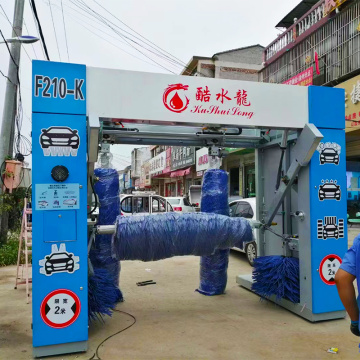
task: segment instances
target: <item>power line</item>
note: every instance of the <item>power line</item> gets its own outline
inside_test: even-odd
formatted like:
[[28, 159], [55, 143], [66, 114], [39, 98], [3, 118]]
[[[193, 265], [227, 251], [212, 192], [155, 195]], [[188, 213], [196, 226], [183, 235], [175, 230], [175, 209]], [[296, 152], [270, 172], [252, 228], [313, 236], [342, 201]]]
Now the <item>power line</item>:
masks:
[[32, 11], [35, 17], [39, 32], [41, 40], [43, 45], [47, 60], [50, 61], [50, 60], [46, 44], [43, 33], [39, 18], [37, 12], [35, 2], [35, 0], [29, 0], [31, 5]]
[[[150, 65], [158, 67], [159, 66], [155, 64], [147, 61], [125, 50], [107, 39], [101, 36], [97, 33], [93, 31], [83, 24], [80, 22], [88, 23], [83, 20], [78, 18], [72, 14], [68, 12], [67, 13], [72, 20], [73, 18], [76, 22], [76, 24], [81, 26], [102, 40], [105, 41], [113, 46], [119, 50], [141, 61]], [[98, 28], [96, 28], [99, 32], [103, 32], [102, 33], [111, 37], [124, 44], [126, 44], [113, 36], [102, 30]], [[87, 18], [88, 18], [86, 15], [79, 12], [79, 14]], [[90, 24], [94, 28], [94, 24]], [[72, 9], [71, 7], [68, 8]]]
[[67, 36], [65, 21], [64, 15], [63, 4], [63, 0], [61, 0], [61, 4], [62, 16], [63, 20], [64, 30], [66, 45], [67, 52], [68, 62], [70, 62], [69, 55], [68, 43]]
[[[37, 59], [38, 59], [37, 52], [36, 54], [35, 48], [33, 43], [31, 43], [32, 48], [35, 56], [36, 58]], [[25, 19], [23, 19], [24, 25], [28, 34], [29, 34], [29, 31], [25, 21]]]
[[[179, 66], [186, 75], [186, 73], [190, 74], [191, 72], [190, 68], [185, 63], [178, 59], [174, 56], [167, 52], [166, 53], [170, 54], [174, 59], [169, 58], [169, 56], [165, 55], [157, 49], [145, 42], [145, 45], [149, 46], [157, 51], [156, 53], [148, 48], [142, 45], [125, 35], [114, 29], [110, 24], [112, 24], [117, 27], [121, 31], [126, 32], [126, 33], [143, 42], [142, 40], [125, 30], [121, 28], [92, 9], [82, 0], [69, 0], [76, 6], [83, 11], [90, 15], [94, 18], [101, 21], [105, 25], [111, 29], [123, 39], [128, 45], [132, 47], [146, 57], [160, 66], [164, 69], [164, 67], [138, 49], [127, 41], [128, 40], [159, 57], [175, 66]], [[198, 71], [199, 75], [206, 77], [208, 76]], [[128, 26], [119, 19], [114, 16], [118, 20], [128, 27]], [[129, 27], [130, 29], [144, 38], [144, 37]], [[165, 68], [168, 72], [174, 73], [167, 68]], [[161, 49], [161, 48], [154, 44], [157, 48]], [[151, 40], [146, 40], [149, 41], [151, 44]], [[104, 7], [102, 7], [108, 12]]]
[[[32, 10], [31, 0], [29, 0], [30, 9], [31, 11], [34, 22], [35, 28], [40, 39], [40, 34], [37, 24], [36, 18], [34, 12]], [[43, 46], [41, 46], [41, 49], [43, 53], [44, 58], [46, 59], [46, 56]]]
[[[13, 26], [4, 9], [0, 3], [0, 6], [6, 18], [16, 35], [17, 36], [19, 36], [17, 31], [16, 30]], [[29, 55], [26, 50], [26, 49], [22, 43], [21, 44], [21, 45], [23, 48], [26, 54], [30, 61], [31, 61], [31, 59]]]
[[137, 47], [130, 43], [125, 39], [128, 39], [143, 48], [145, 48], [143, 46], [137, 43], [133, 40], [120, 33], [120, 32], [114, 29], [109, 23], [106, 18], [105, 18], [92, 9], [87, 5], [83, 2], [80, 2], [80, 5], [74, 2], [74, 1], [78, 1], [76, 0], [70, 0], [73, 4], [79, 8], [84, 11], [86, 11], [87, 10], [82, 7], [84, 6], [90, 10], [90, 15], [92, 11], [95, 15], [92, 15], [100, 20], [107, 26], [110, 28], [120, 36], [122, 37], [124, 41], [128, 43], [128, 45], [132, 47], [141, 54], [161, 67], [165, 70], [174, 74], [176, 74], [175, 73], [156, 61], [137, 48]]
[[166, 53], [172, 57], [177, 60], [181, 63], [186, 64], [179, 59], [170, 53], [158, 46], [154, 43], [133, 29], [125, 23], [120, 19], [110, 12], [104, 7], [95, 0], [93, 0], [94, 2], [104, 10], [111, 15], [121, 23], [132, 31], [136, 34], [138, 35], [162, 51]]
[[49, 5], [50, 9], [51, 17], [54, 31], [56, 43], [59, 57], [59, 58], [61, 62], [61, 57], [59, 48], [57, 36], [55, 26], [53, 17], [52, 8], [50, 0], [48, 0]]
[[15, 86], [17, 86], [10, 80], [11, 79], [7, 76], [0, 70], [0, 74], [5, 78], [11, 83]]

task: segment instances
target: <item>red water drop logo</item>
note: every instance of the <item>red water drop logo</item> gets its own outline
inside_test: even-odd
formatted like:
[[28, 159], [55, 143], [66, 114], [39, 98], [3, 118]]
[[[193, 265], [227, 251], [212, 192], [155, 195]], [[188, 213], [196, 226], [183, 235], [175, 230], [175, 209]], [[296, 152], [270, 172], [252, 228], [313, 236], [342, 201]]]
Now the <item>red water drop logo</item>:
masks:
[[178, 110], [182, 108], [183, 106], [183, 102], [178, 94], [178, 92], [177, 91], [173, 97], [170, 102], [170, 106], [175, 110]]
[[[166, 89], [165, 90], [163, 96], [163, 102], [166, 108], [171, 111], [173, 112], [180, 113], [184, 111], [188, 107], [189, 103], [189, 99], [183, 94], [180, 97], [179, 93], [180, 91], [180, 94], [188, 90], [188, 85], [178, 84], [172, 84]], [[175, 94], [170, 98], [170, 96], [175, 90]]]

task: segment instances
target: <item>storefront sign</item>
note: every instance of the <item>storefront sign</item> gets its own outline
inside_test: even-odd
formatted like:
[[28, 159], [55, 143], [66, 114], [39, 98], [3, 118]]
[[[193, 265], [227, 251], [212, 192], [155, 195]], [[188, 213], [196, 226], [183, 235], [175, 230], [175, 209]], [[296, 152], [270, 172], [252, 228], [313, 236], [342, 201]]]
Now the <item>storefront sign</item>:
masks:
[[166, 151], [164, 151], [150, 160], [150, 169], [149, 173], [152, 174], [159, 173], [163, 171], [166, 167]]
[[347, 132], [355, 130], [360, 128], [360, 76], [357, 76], [336, 86], [337, 88], [341, 88], [345, 90], [345, 117], [346, 119], [345, 124], [346, 128], [345, 131]]
[[140, 188], [144, 188], [145, 186], [145, 174], [144, 163], [141, 167], [140, 171], [140, 175], [139, 186]]
[[324, 11], [324, 17], [326, 17], [328, 15], [337, 8], [341, 5], [347, 1], [348, 0], [325, 0]]
[[[294, 128], [303, 128], [309, 119], [308, 98], [308, 92], [306, 88], [300, 86], [288, 87], [270, 84], [247, 81], [236, 81], [225, 79], [211, 79], [203, 77], [181, 76], [162, 74], [156, 74], [89, 67], [87, 71], [88, 80], [96, 82], [96, 86], [88, 88], [88, 113], [102, 114], [106, 117], [127, 120], [136, 120], [146, 119], [151, 122], [156, 121], [159, 125], [164, 122], [168, 123], [197, 124], [237, 126], [241, 123], [242, 127], [283, 128], [290, 125]], [[125, 88], [117, 85], [126, 84]]]
[[151, 182], [150, 169], [150, 162], [148, 161], [149, 162], [145, 162], [143, 166], [144, 166], [145, 177], [145, 181], [144, 183], [145, 187], [151, 186]]
[[209, 151], [207, 147], [205, 147], [197, 151], [196, 152], [196, 171], [198, 172], [207, 170], [209, 167], [209, 158], [208, 151]]
[[293, 77], [282, 83], [284, 84], [293, 85], [308, 86], [313, 84], [313, 68], [311, 67]]
[[175, 170], [190, 166], [194, 164], [195, 164], [195, 152], [194, 147], [177, 147], [177, 146], [171, 148], [171, 157], [172, 161], [171, 166], [171, 170]]

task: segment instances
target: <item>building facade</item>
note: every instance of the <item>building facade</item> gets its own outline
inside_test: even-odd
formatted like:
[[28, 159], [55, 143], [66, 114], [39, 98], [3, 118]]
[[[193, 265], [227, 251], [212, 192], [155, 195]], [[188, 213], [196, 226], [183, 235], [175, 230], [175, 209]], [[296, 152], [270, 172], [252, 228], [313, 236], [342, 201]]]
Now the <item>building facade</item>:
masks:
[[359, 211], [360, 187], [360, 66], [360, 0], [339, 0], [335, 1], [327, 0], [303, 0], [276, 25], [285, 29], [283, 33], [268, 46], [264, 49], [264, 67], [259, 74], [259, 80], [265, 82], [294, 85], [311, 85], [336, 87], [345, 89], [346, 144], [348, 203], [348, 211], [351, 218]]
[[[259, 76], [259, 72], [262, 68], [264, 47], [259, 45], [245, 47], [217, 53], [210, 57], [193, 56], [181, 74], [188, 76], [200, 76], [214, 78], [228, 79], [246, 81], [258, 81]], [[252, 197], [256, 195], [255, 182], [255, 158], [254, 151], [250, 151], [246, 149], [227, 149], [229, 154], [222, 162], [222, 168], [229, 172], [229, 196], [234, 197]], [[206, 165], [197, 162], [204, 162], [205, 150], [200, 148], [199, 153], [196, 157], [196, 173], [200, 180]]]

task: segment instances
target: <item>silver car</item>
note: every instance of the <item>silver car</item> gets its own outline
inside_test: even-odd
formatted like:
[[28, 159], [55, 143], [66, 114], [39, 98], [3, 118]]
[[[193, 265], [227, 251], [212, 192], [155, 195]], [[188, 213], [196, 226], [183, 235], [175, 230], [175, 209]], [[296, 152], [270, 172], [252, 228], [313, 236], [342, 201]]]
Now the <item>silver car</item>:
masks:
[[[247, 198], [243, 199], [239, 199], [234, 201], [229, 202], [230, 212], [230, 217], [243, 217], [248, 219], [252, 219], [256, 220], [256, 198]], [[243, 248], [234, 247], [233, 250], [239, 251], [245, 253], [248, 261], [251, 266], [253, 266], [255, 258], [257, 257], [257, 245], [256, 232], [255, 235], [255, 240], [246, 244]]]

